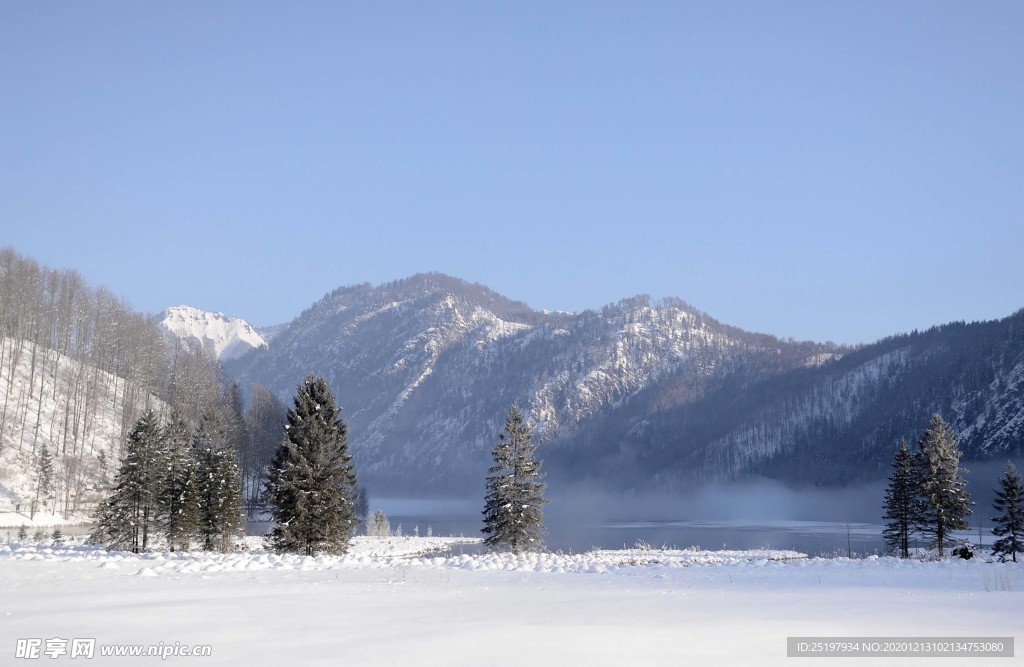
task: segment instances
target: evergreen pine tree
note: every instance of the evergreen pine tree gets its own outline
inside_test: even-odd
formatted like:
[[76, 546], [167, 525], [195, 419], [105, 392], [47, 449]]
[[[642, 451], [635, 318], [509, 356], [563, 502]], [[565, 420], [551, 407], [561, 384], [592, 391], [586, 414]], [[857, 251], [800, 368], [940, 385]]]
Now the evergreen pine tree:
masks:
[[101, 449], [97, 454], [97, 466], [99, 474], [99, 482], [101, 486], [106, 486], [109, 480], [108, 459], [106, 453], [106, 451]]
[[901, 440], [891, 465], [892, 469], [883, 505], [885, 511], [884, 516], [886, 523], [883, 534], [888, 552], [903, 558], [910, 558], [910, 537], [919, 520], [920, 506], [918, 492], [920, 485], [917, 475], [919, 469], [915, 464], [914, 456], [909, 450], [907, 440]]
[[198, 528], [197, 535], [206, 550], [230, 551], [235, 540], [242, 534], [244, 529], [241, 478], [237, 463], [235, 452], [228, 446], [226, 433], [220, 422], [213, 413], [207, 413], [201, 420], [194, 439], [196, 462], [196, 490], [198, 498]]
[[366, 487], [361, 484], [357, 484], [354, 508], [355, 513], [360, 524], [365, 524], [369, 517], [369, 507], [368, 494]]
[[162, 432], [155, 413], [150, 409], [142, 415], [129, 434], [125, 446], [125, 453], [116, 477], [114, 491], [99, 508], [93, 538], [111, 548], [135, 551], [144, 551], [148, 548], [150, 535], [156, 531], [160, 516], [160, 499], [166, 478], [166, 474]]
[[513, 404], [506, 417], [504, 433], [499, 434], [499, 438], [492, 451], [494, 464], [489, 470], [484, 512], [484, 542], [490, 550], [509, 549], [514, 553], [541, 548], [543, 535], [542, 510], [545, 501], [543, 494], [546, 487], [541, 470], [541, 462], [536, 459], [536, 445], [533, 441], [531, 429], [521, 408]]
[[278, 448], [268, 474], [266, 494], [276, 526], [268, 536], [268, 544], [274, 551], [314, 555], [320, 552], [338, 554], [345, 552], [358, 521], [355, 511], [357, 481], [347, 443], [347, 427], [325, 380], [310, 375], [298, 386], [293, 408], [287, 412], [286, 438]]
[[231, 447], [237, 450], [241, 450], [245, 448], [248, 437], [248, 428], [245, 421], [240, 389], [237, 383], [232, 383], [225, 391], [223, 398], [226, 437]]
[[44, 505], [50, 500], [53, 493], [53, 478], [54, 474], [53, 459], [48, 448], [46, 443], [44, 442], [41, 447], [38, 459], [37, 481], [36, 494], [36, 500], [33, 504], [34, 506], [41, 500]]
[[164, 519], [164, 533], [170, 549], [188, 551], [192, 541], [199, 531], [199, 499], [197, 461], [196, 451], [189, 433], [189, 427], [180, 414], [174, 412], [165, 428], [166, 471], [167, 475], [161, 500]]
[[223, 399], [223, 408], [226, 443], [229, 449], [235, 452], [236, 460], [240, 463], [250, 467], [254, 465], [252, 458], [252, 444], [248, 426], [245, 419], [242, 404], [241, 393], [237, 383], [233, 383], [226, 389]]
[[920, 531], [931, 538], [940, 558], [944, 556], [946, 547], [952, 531], [969, 529], [966, 517], [970, 515], [972, 506], [959, 463], [961, 455], [958, 440], [952, 428], [936, 413], [920, 439], [917, 460], [919, 470], [921, 510], [919, 524]]
[[992, 553], [1004, 561], [1009, 557], [1013, 562], [1017, 562], [1016, 553], [1024, 553], [1024, 482], [1012, 462], [1008, 462], [1000, 480], [1001, 489], [996, 492], [993, 506], [1000, 514], [992, 519], [996, 525], [992, 530], [993, 534], [1000, 538], [993, 544]]

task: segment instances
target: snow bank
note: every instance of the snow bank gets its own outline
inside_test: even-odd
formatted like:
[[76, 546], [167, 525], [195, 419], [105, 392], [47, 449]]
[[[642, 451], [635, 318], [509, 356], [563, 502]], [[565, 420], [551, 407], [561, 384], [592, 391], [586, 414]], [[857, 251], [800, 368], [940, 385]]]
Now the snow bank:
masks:
[[91, 515], [79, 513], [65, 516], [58, 512], [52, 512], [48, 510], [37, 511], [33, 519], [23, 513], [7, 509], [4, 503], [0, 502], [0, 528], [16, 528], [23, 526], [30, 530], [37, 528], [49, 528], [69, 526], [78, 526], [90, 524], [94, 519]]
[[[379, 537], [357, 536], [352, 538], [347, 556], [358, 558], [366, 557], [375, 558], [399, 558], [410, 557], [450, 550], [455, 546], [477, 544], [482, 541], [478, 538], [452, 537], [431, 537], [401, 536]], [[245, 547], [250, 552], [259, 553], [264, 551], [264, 538], [260, 536], [247, 536], [244, 541]]]
[[801, 552], [769, 549], [708, 551], [697, 549], [648, 549], [600, 550], [577, 554], [553, 553], [451, 553], [461, 548], [480, 549], [480, 539], [455, 537], [355, 537], [347, 554], [340, 556], [278, 555], [259, 548], [259, 538], [247, 538], [253, 549], [229, 554], [198, 552], [155, 552], [140, 554], [107, 550], [101, 547], [71, 543], [56, 545], [12, 543], [0, 546], [0, 561], [33, 561], [92, 564], [103, 569], [119, 569], [124, 574], [153, 575], [284, 570], [309, 572], [335, 570], [398, 569], [405, 571], [448, 570], [569, 574], [636, 575], [659, 578], [690, 567], [708, 572], [774, 570], [784, 579], [788, 576], [849, 579], [875, 572], [879, 576], [898, 579], [911, 573], [943, 573], [972, 570], [982, 576], [1002, 564], [987, 563], [984, 559], [932, 561], [873, 556], [862, 559], [834, 558], [809, 558]]
[[737, 551], [649, 550], [597, 551], [580, 554], [545, 553], [492, 553], [443, 555], [459, 545], [479, 545], [478, 538], [434, 537], [394, 537], [388, 538], [358, 537], [353, 539], [348, 553], [342, 556], [324, 556], [277, 555], [261, 549], [259, 538], [247, 538], [247, 545], [255, 549], [231, 554], [167, 552], [136, 554], [106, 550], [101, 547], [78, 544], [47, 545], [39, 544], [10, 544], [0, 546], [0, 560], [31, 560], [73, 562], [92, 562], [105, 567], [112, 564], [152, 570], [154, 574], [269, 570], [320, 570], [403, 567], [421, 569], [493, 570], [553, 573], [627, 573], [642, 570], [685, 567], [695, 565], [749, 565], [758, 566], [807, 558], [805, 554], [792, 551], [768, 550]]
[[806, 554], [793, 551], [773, 550], [727, 551], [679, 550], [602, 550], [576, 554], [548, 553], [527, 553], [523, 554], [499, 553], [454, 556], [447, 558], [418, 559], [414, 565], [422, 567], [451, 567], [473, 570], [502, 570], [559, 573], [574, 573], [615, 574], [699, 565], [764, 565], [769, 563], [805, 559]]
[[[0, 560], [94, 563], [106, 569], [123, 566], [134, 571], [150, 570], [155, 575], [174, 573], [279, 570], [300, 570], [304, 571], [393, 567], [400, 563], [418, 563], [417, 558], [425, 554], [448, 551], [458, 545], [479, 543], [477, 538], [437, 537], [426, 538], [406, 537], [385, 538], [355, 537], [351, 543], [349, 552], [342, 556], [323, 556], [278, 555], [259, 549], [228, 554], [201, 552], [154, 552], [139, 554], [108, 550], [102, 547], [75, 543], [53, 544], [12, 543], [0, 546]], [[247, 538], [246, 545], [260, 545], [260, 538]]]

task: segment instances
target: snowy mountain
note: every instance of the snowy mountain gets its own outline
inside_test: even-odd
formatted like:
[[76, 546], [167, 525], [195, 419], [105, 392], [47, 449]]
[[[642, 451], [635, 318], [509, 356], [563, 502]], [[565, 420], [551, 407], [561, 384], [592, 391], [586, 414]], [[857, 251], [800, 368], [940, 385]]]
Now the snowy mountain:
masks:
[[284, 330], [287, 326], [287, 323], [275, 325], [256, 327], [257, 334], [269, 345], [277, 334]]
[[[968, 460], [998, 458], [1024, 451], [1024, 311], [999, 321], [949, 324], [855, 348], [779, 339], [730, 327], [676, 299], [628, 298], [594, 312], [539, 312], [483, 287], [440, 274], [422, 274], [388, 284], [345, 286], [325, 296], [290, 323], [269, 328], [270, 344], [244, 321], [183, 306], [166, 311], [160, 320], [131, 312], [100, 290], [92, 296], [66, 275], [67, 298], [55, 298], [45, 289], [44, 268], [9, 253], [8, 292], [35, 284], [24, 299], [5, 301], [0, 344], [0, 494], [10, 506], [35, 495], [42, 444], [54, 455], [60, 512], [81, 508], [101, 478], [100, 453], [111, 463], [131, 421], [159, 395], [195, 423], [220, 392], [217, 364], [184, 348], [201, 349], [223, 360], [223, 373], [249, 393], [257, 382], [287, 402], [307, 372], [325, 376], [343, 405], [360, 474], [376, 491], [479, 492], [495, 438], [513, 401], [528, 409], [550, 478], [588, 481], [603, 487], [674, 487], [698, 481], [757, 475], [804, 483], [833, 484], [883, 476], [899, 437], [913, 441], [933, 412], [939, 412], [958, 430]], [[164, 336], [187, 344], [165, 347]], [[89, 294], [76, 306], [73, 295]]]
[[[679, 300], [656, 302], [642, 296], [584, 313], [538, 312], [483, 287], [440, 274], [423, 274], [381, 286], [360, 285], [341, 288], [324, 297], [277, 334], [268, 348], [225, 363], [225, 371], [244, 385], [260, 383], [288, 402], [297, 384], [309, 371], [326, 376], [344, 408], [361, 473], [388, 487], [478, 484], [488, 463], [489, 451], [508, 406], [517, 401], [530, 410], [537, 436], [554, 451], [595, 420], [619, 411], [638, 393], [677, 377], [689, 378], [688, 392], [698, 397], [706, 384], [724, 373], [812, 367], [825, 355], [841, 355], [844, 351], [828, 345], [789, 342], [723, 325]], [[767, 365], [751, 362], [763, 358], [771, 360]]]
[[901, 436], [913, 442], [933, 412], [940, 412], [959, 430], [968, 459], [1001, 456], [1024, 449], [1024, 312], [997, 322], [950, 325], [890, 338], [856, 349], [779, 339], [726, 326], [675, 298], [656, 302], [643, 295], [583, 313], [539, 312], [483, 287], [440, 274], [421, 274], [395, 283], [339, 287], [276, 332], [270, 347], [226, 363], [225, 371], [243, 384], [261, 383], [288, 403], [301, 377], [310, 372], [326, 376], [344, 408], [360, 473], [379, 489], [478, 490], [489, 462], [489, 452], [508, 406], [516, 401], [529, 410], [549, 474], [604, 486], [668, 486], [755, 474], [788, 481], [834, 484], [885, 476], [890, 456]]
[[199, 347], [217, 359], [224, 360], [237, 358], [252, 350], [266, 347], [267, 343], [261, 335], [247, 322], [239, 318], [229, 317], [222, 313], [206, 311], [184, 305], [164, 310], [158, 321], [169, 333], [190, 345]]
[[890, 459], [901, 437], [914, 444], [933, 413], [942, 414], [958, 433], [966, 460], [1000, 459], [1024, 453], [1024, 310], [1002, 320], [967, 324], [953, 323], [920, 332], [890, 337], [819, 365], [769, 374], [750, 384], [740, 375], [721, 378], [696, 400], [666, 400], [676, 379], [637, 397], [625, 412], [594, 421], [565, 449], [588, 452], [590, 473], [596, 477], [616, 475], [670, 484], [689, 479], [708, 480], [755, 474], [791, 482], [832, 485], [887, 476]]

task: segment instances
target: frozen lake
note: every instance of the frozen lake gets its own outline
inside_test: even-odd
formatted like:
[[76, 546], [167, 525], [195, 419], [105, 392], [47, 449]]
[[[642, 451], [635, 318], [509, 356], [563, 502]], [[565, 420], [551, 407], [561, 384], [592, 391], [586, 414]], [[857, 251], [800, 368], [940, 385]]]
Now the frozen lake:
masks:
[[[641, 542], [654, 547], [700, 547], [704, 549], [790, 549], [813, 555], [868, 555], [882, 552], [880, 504], [882, 485], [844, 489], [794, 491], [772, 483], [761, 482], [701, 489], [684, 496], [610, 496], [606, 494], [552, 496], [545, 509], [546, 545], [551, 550], [578, 553], [593, 549], [621, 549]], [[377, 497], [370, 495], [371, 510], [380, 508], [388, 514], [393, 532], [400, 527], [404, 535], [444, 535], [480, 537], [482, 500]], [[270, 524], [257, 522], [249, 524], [248, 532], [254, 535], [266, 532]], [[71, 536], [85, 533], [88, 527], [64, 526], [61, 531]], [[978, 542], [977, 517], [972, 517], [971, 541]], [[983, 544], [992, 544], [989, 524], [983, 526]], [[9, 528], [0, 531], [13, 538], [17, 529]]]
[[[846, 556], [848, 545], [855, 554], [870, 554], [882, 550], [881, 525], [850, 523], [848, 535], [846, 525], [832, 522], [799, 521], [683, 520], [634, 521], [601, 523], [575, 522], [552, 519], [545, 523], [548, 533], [545, 542], [550, 550], [581, 552], [596, 548], [611, 549], [635, 546], [639, 541], [657, 547], [680, 547], [700, 546], [705, 549], [743, 549], [766, 548], [791, 549], [814, 555], [839, 553]], [[430, 515], [391, 515], [392, 529], [400, 524], [405, 535], [418, 528], [421, 535], [425, 535], [428, 525], [438, 535], [480, 536], [481, 522], [476, 516]]]
[[[606, 518], [589, 516], [576, 505], [557, 507], [555, 499], [550, 505], [545, 524], [547, 530], [546, 545], [551, 550], [581, 552], [593, 549], [615, 549], [635, 546], [639, 541], [655, 547], [683, 547], [698, 546], [705, 549], [756, 549], [760, 548], [791, 549], [814, 555], [847, 555], [848, 550], [857, 556], [882, 552], [881, 525], [876, 523], [799, 519], [758, 518], [754, 519], [703, 519], [666, 517], [662, 511], [656, 520], [648, 516]], [[459, 500], [381, 498], [370, 501], [372, 509], [380, 508], [388, 514], [392, 531], [401, 527], [402, 534], [426, 536], [429, 529], [434, 535], [480, 537], [482, 505], [477, 501]], [[249, 534], [260, 534], [269, 529], [269, 523], [250, 523]]]

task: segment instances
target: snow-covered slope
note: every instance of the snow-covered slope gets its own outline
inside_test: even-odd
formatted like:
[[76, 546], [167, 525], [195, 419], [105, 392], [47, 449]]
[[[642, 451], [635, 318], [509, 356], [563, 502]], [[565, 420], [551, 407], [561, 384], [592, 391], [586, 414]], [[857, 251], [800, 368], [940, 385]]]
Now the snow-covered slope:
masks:
[[210, 312], [184, 305], [165, 309], [160, 318], [160, 324], [172, 334], [190, 345], [197, 345], [216, 358], [221, 360], [238, 358], [251, 350], [266, 347], [267, 343], [248, 322], [239, 318], [230, 317], [218, 312]]
[[[139, 411], [148, 406], [158, 410], [163, 406], [157, 399], [141, 397], [132, 389], [126, 392], [124, 379], [26, 342], [1, 339], [0, 348], [4, 363], [0, 367], [0, 526], [28, 524], [45, 525], [81, 520], [91, 514], [116, 468], [124, 435]], [[39, 494], [40, 458], [45, 447], [53, 459], [53, 482], [51, 495]]]

